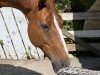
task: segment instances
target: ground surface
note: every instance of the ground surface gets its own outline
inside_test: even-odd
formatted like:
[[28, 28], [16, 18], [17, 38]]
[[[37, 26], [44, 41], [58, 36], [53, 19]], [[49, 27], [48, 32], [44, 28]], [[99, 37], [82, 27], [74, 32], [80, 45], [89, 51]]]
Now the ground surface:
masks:
[[13, 60], [0, 60], [0, 75], [55, 75], [55, 74], [52, 68], [51, 63], [48, 59], [45, 59], [41, 61], [35, 61], [34, 59], [32, 60], [15, 60], [17, 61]]
[[[35, 61], [34, 59], [30, 60], [15, 60], [17, 61], [13, 60], [0, 60], [0, 75], [56, 75], [53, 70], [51, 64], [51, 63], [47, 58], [41, 61]], [[93, 56], [86, 54], [88, 55], [83, 55], [84, 53], [80, 54], [79, 56], [72, 58], [71, 59], [71, 66], [73, 67], [77, 67], [82, 68], [80, 67], [87, 69], [96, 70], [100, 70], [100, 58], [96, 57], [97, 56]]]

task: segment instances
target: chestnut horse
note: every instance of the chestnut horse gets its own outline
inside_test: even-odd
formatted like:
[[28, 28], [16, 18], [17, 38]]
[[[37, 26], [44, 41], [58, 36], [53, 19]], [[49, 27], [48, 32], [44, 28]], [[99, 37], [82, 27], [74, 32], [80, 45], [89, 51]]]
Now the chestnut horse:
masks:
[[69, 66], [68, 52], [67, 54], [66, 49], [65, 43], [62, 37], [62, 32], [61, 34], [60, 28], [61, 28], [63, 24], [62, 25], [63, 21], [62, 18], [59, 16], [57, 10], [55, 8], [54, 4], [54, 0], [0, 0], [0, 7], [12, 7], [20, 10], [27, 17], [29, 21], [28, 28], [28, 32], [29, 38], [32, 43], [33, 44], [37, 47], [41, 48], [46, 56], [50, 59], [53, 65], [53, 66], [56, 70], [57, 71], [62, 68], [67, 67], [65, 66]]

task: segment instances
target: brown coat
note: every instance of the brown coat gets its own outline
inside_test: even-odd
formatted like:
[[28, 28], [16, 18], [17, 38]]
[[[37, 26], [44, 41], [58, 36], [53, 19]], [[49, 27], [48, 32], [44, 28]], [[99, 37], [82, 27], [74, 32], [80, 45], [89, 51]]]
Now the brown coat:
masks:
[[63, 20], [62, 19], [59, 15], [56, 9], [55, 8], [54, 4], [54, 0], [0, 0], [0, 5], [1, 7], [8, 6], [16, 8], [22, 11], [28, 19], [29, 20], [28, 29], [28, 33], [30, 40], [35, 46], [40, 47], [48, 58], [52, 61], [53, 65], [54, 66], [56, 70], [58, 70], [66, 66], [69, 66], [69, 61], [68, 56], [64, 49], [64, 47], [62, 43], [61, 39], [56, 27], [55, 26], [54, 19], [53, 15], [55, 15], [55, 16], [60, 28], [62, 27]]

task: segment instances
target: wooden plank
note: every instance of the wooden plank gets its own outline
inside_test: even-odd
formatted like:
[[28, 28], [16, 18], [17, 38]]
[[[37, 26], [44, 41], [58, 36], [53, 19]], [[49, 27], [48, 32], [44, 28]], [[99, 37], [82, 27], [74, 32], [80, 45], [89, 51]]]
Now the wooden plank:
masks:
[[6, 56], [5, 56], [3, 48], [2, 48], [0, 44], [0, 59], [6, 59]]
[[78, 12], [76, 13], [60, 13], [61, 17], [62, 15], [63, 20], [77, 20], [90, 19], [100, 19], [100, 12]]
[[[38, 59], [42, 57], [43, 56], [43, 52], [42, 54], [40, 48], [38, 52], [37, 50], [34, 46], [30, 41], [28, 35], [27, 29], [28, 25], [27, 21], [23, 13], [22, 14], [19, 10], [15, 9], [12, 9], [14, 18], [15, 18], [16, 22], [16, 24], [18, 27], [19, 32], [22, 40], [27, 53], [29, 54], [30, 58], [33, 58]], [[18, 13], [20, 14], [17, 14]], [[39, 56], [38, 57], [38, 55], [39, 55]]]
[[63, 34], [74, 41], [75, 41], [75, 43], [81, 46], [90, 51], [94, 53], [98, 56], [100, 56], [100, 49], [97, 49], [93, 47], [81, 40], [77, 37], [73, 35], [66, 31], [67, 30], [62, 29]]
[[[82, 38], [91, 38], [96, 37], [94, 38], [99, 37], [100, 37], [100, 30], [77, 30], [75, 31], [68, 31], [69, 33], [75, 36]], [[64, 38], [68, 38], [66, 37], [64, 36]]]
[[[4, 21], [1, 13], [0, 14], [0, 39], [3, 41], [4, 45], [2, 46], [3, 48], [0, 52], [0, 53], [4, 59], [6, 57], [8, 59], [12, 59], [10, 58], [17, 59], [17, 57], [12, 44], [11, 39], [8, 32]], [[5, 57], [4, 55], [5, 53]], [[2, 52], [2, 50], [3, 50], [3, 51]]]
[[10, 8], [6, 7], [8, 8], [1, 8], [1, 11], [4, 17], [4, 19], [8, 29], [10, 35], [15, 49], [18, 57], [18, 59], [22, 59], [26, 58], [25, 49], [22, 42], [21, 38], [16, 25], [15, 21]]
[[[76, 44], [67, 44], [68, 51], [87, 51], [85, 48], [80, 46]], [[100, 43], [89, 43], [89, 45], [90, 45], [97, 49], [100, 49]]]
[[44, 53], [41, 49], [37, 47], [36, 50], [37, 48], [38, 56], [41, 58], [39, 59], [44, 59]]

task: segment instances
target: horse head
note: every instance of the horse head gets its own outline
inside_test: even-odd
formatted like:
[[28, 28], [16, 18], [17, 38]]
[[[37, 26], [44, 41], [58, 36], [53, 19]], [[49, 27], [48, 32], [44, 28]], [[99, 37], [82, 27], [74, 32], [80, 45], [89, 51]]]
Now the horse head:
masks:
[[[31, 24], [31, 21], [29, 21], [30, 23], [28, 28], [29, 36], [30, 39], [32, 43], [36, 46], [41, 48], [46, 56], [49, 57], [49, 58], [52, 62], [53, 66], [57, 71], [62, 68], [68, 66], [69, 66], [69, 62], [68, 55], [65, 50], [66, 49], [64, 43], [65, 42], [61, 40], [64, 40], [62, 39], [62, 35], [60, 35], [59, 29], [61, 28], [63, 24], [63, 20], [62, 19], [59, 15], [55, 8], [55, 7], [52, 8], [52, 6], [53, 6], [55, 5], [50, 6], [50, 4], [51, 3], [47, 2], [47, 0], [46, 0], [39, 2], [40, 4], [38, 5], [38, 9], [35, 11], [37, 11], [35, 15], [33, 14], [36, 20], [32, 19], [30, 20], [32, 20], [36, 21], [33, 23], [33, 21], [32, 22]], [[52, 3], [53, 3], [53, 1], [51, 0], [51, 1], [49, 0]], [[30, 15], [32, 14], [31, 12]], [[31, 15], [30, 17], [32, 17]], [[58, 26], [58, 30], [57, 28]]]
[[55, 8], [54, 4], [54, 0], [1, 0], [0, 3], [0, 7], [4, 6], [8, 6], [16, 8], [22, 11], [28, 19], [29, 20], [28, 29], [28, 33], [30, 40], [34, 46], [35, 45], [37, 47], [41, 48], [46, 56], [50, 59], [52, 63], [54, 68], [58, 71], [58, 70], [67, 66], [69, 66], [68, 52], [67, 54], [66, 50], [66, 46], [62, 37], [62, 34], [60, 28], [61, 28], [63, 24], [63, 20], [62, 19], [59, 15], [56, 9]]

